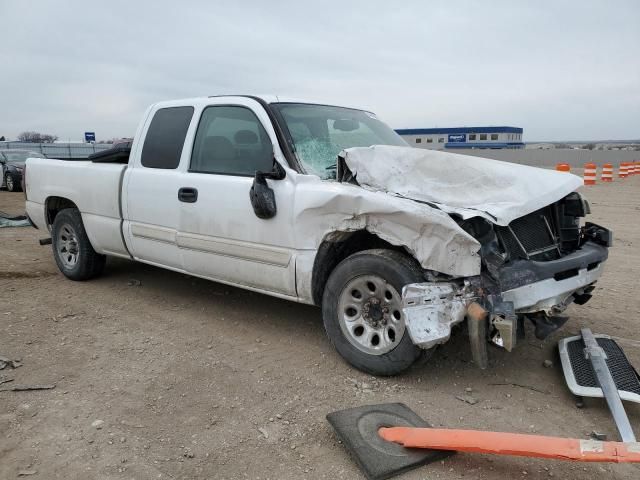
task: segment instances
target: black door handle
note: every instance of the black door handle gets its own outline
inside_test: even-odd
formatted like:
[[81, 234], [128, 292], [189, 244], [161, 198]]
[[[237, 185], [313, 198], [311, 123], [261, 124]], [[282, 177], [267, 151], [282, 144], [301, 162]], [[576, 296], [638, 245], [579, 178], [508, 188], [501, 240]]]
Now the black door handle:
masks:
[[187, 203], [196, 203], [198, 196], [198, 192], [196, 188], [184, 187], [179, 189], [178, 193], [178, 197], [179, 201]]

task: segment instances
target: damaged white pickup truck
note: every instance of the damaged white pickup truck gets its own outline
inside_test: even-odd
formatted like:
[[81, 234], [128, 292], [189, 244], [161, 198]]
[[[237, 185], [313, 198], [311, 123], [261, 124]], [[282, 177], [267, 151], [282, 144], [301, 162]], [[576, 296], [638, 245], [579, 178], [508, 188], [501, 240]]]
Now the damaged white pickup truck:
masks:
[[601, 274], [612, 240], [609, 230], [582, 220], [590, 207], [577, 191], [582, 180], [570, 174], [461, 155], [414, 149], [370, 112], [340, 107], [284, 101], [275, 97], [227, 96], [162, 102], [147, 109], [130, 147], [121, 147], [84, 162], [29, 158], [25, 171], [26, 211], [35, 227], [51, 231], [54, 257], [62, 273], [72, 280], [87, 280], [101, 273], [107, 255], [122, 257], [300, 302], [321, 306], [327, 335], [339, 353], [355, 367], [375, 375], [393, 375], [406, 369], [423, 353], [449, 340], [453, 325], [466, 323], [473, 357], [480, 367], [486, 367], [488, 341], [510, 350], [523, 335], [525, 318], [534, 323], [536, 335], [543, 338], [567, 321], [562, 313], [570, 303], [585, 304]]

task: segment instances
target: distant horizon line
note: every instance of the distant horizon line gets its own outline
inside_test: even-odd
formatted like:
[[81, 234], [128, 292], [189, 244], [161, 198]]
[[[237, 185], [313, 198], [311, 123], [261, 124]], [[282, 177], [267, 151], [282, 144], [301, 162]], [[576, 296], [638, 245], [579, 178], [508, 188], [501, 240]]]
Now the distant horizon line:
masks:
[[572, 144], [595, 143], [595, 144], [602, 143], [636, 144], [640, 144], [640, 138], [636, 139], [604, 140], [523, 140], [523, 143], [527, 144], [532, 143], [547, 143], [554, 144], [561, 143]]
[[[522, 143], [527, 144], [543, 143], [554, 144], [558, 144], [562, 143], [569, 144], [579, 144], [592, 143], [596, 144], [600, 143], [623, 144], [640, 144], [640, 138], [636, 139], [625, 139], [613, 140], [609, 139], [605, 140], [526, 140], [522, 139]], [[66, 141], [59, 138], [54, 143], [88, 143], [82, 139], [78, 140], [73, 140], [69, 139]], [[132, 138], [130, 137], [111, 137], [98, 140], [92, 143], [106, 142], [108, 140], [119, 139], [117, 140]], [[26, 143], [16, 139], [14, 140], [7, 139], [0, 141], [0, 143]]]

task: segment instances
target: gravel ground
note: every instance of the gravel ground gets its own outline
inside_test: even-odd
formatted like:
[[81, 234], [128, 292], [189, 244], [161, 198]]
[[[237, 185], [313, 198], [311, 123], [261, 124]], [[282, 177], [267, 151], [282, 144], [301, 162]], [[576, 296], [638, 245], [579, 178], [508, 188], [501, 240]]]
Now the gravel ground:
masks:
[[[604, 401], [591, 399], [579, 410], [564, 383], [556, 352], [556, 341], [585, 327], [624, 339], [620, 341], [631, 361], [640, 366], [640, 298], [636, 291], [640, 261], [640, 176], [585, 189], [593, 209], [592, 220], [615, 230], [615, 245], [593, 300], [583, 307], [570, 306], [571, 321], [559, 332], [541, 343], [530, 333], [512, 354], [492, 348], [490, 368], [482, 372], [471, 364], [465, 336], [459, 333], [429, 361], [396, 378], [373, 378], [348, 367], [331, 348], [324, 335], [319, 310], [136, 263], [110, 258], [104, 276], [91, 282], [73, 283], [59, 275], [49, 248], [36, 243], [45, 233], [29, 228], [0, 228], [0, 355], [23, 360], [21, 368], [0, 370], [0, 380], [14, 379], [13, 384], [56, 384], [53, 390], [0, 393], [0, 477], [85, 479], [230, 478], [270, 479], [363, 478], [325, 420], [327, 412], [368, 403], [404, 402], [433, 425], [587, 438], [593, 430], [618, 438]], [[603, 478], [639, 479], [640, 467], [632, 465], [586, 464], [467, 454], [458, 455], [403, 475], [403, 479]], [[24, 209], [23, 194], [1, 191], [0, 210], [19, 214]], [[640, 405], [626, 404], [633, 425], [640, 424]], [[467, 395], [478, 400], [473, 406], [456, 398]], [[545, 359], [554, 362], [550, 369], [543, 366]]]

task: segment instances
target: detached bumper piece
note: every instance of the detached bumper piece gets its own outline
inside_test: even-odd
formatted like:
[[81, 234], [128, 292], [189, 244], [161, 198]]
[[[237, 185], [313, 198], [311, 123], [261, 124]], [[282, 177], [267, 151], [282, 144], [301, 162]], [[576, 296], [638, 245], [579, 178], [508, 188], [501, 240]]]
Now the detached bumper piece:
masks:
[[622, 440], [626, 442], [635, 442], [635, 437], [623, 406], [622, 400], [640, 403], [640, 377], [628, 360], [622, 350], [613, 339], [604, 335], [595, 335], [588, 329], [583, 329], [580, 336], [570, 337], [559, 341], [559, 349], [562, 366], [567, 384], [573, 394], [582, 397], [599, 397], [605, 399], [613, 417]]

